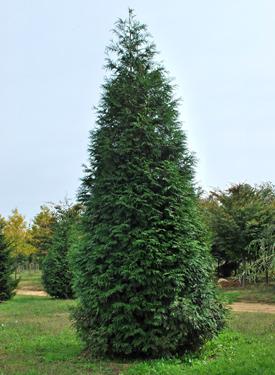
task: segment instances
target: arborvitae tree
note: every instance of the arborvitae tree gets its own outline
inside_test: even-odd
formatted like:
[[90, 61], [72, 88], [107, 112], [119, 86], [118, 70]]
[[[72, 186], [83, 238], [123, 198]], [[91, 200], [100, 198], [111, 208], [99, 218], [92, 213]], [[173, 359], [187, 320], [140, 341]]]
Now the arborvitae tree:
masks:
[[62, 299], [73, 298], [74, 295], [72, 287], [72, 274], [69, 259], [69, 252], [71, 244], [71, 236], [76, 219], [79, 213], [79, 205], [69, 206], [66, 204], [62, 205], [56, 206], [55, 223], [53, 229], [53, 233], [50, 247], [47, 255], [43, 263], [42, 272], [42, 279], [44, 287], [47, 293], [53, 297]]
[[12, 274], [14, 271], [14, 261], [11, 256], [11, 249], [6, 240], [3, 233], [4, 224], [0, 216], [0, 303], [9, 299], [15, 294], [14, 291], [18, 283], [18, 280], [15, 280]]
[[115, 40], [108, 49], [107, 69], [110, 73], [106, 79], [98, 111], [97, 128], [92, 132], [89, 150], [89, 162], [80, 195], [85, 207], [83, 222], [85, 237], [78, 251], [76, 262], [76, 288], [79, 304], [74, 314], [76, 327], [91, 353], [96, 356], [145, 356], [158, 357], [196, 348], [218, 331], [223, 325], [223, 309], [217, 299], [211, 280], [212, 269], [210, 255], [205, 240], [205, 231], [198, 213], [193, 181], [193, 159], [188, 150], [185, 137], [179, 121], [177, 101], [173, 95], [173, 88], [163, 67], [155, 61], [156, 50], [147, 33], [146, 27], [138, 22], [130, 10], [129, 19], [118, 21], [114, 30]]

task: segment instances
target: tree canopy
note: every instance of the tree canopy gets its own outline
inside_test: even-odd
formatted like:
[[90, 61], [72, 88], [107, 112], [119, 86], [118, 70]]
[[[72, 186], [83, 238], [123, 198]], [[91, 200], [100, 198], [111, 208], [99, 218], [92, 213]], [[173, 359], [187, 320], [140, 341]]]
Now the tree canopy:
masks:
[[254, 186], [245, 183], [243, 184], [233, 184], [226, 191], [216, 190], [210, 193], [206, 199], [202, 199], [201, 204], [205, 213], [205, 218], [212, 232], [212, 237], [213, 241], [212, 250], [213, 254], [217, 259], [219, 263], [219, 272], [221, 276], [230, 276], [233, 270], [237, 270], [241, 263], [248, 261], [254, 261], [257, 257], [257, 252], [252, 252], [251, 242], [262, 238], [264, 230], [271, 225], [274, 225], [275, 213], [275, 188], [270, 184], [266, 184]]
[[43, 258], [47, 255], [50, 246], [52, 241], [53, 230], [55, 222], [55, 216], [53, 211], [50, 207], [43, 205], [45, 206], [41, 206], [40, 211], [34, 218], [31, 228], [31, 242], [36, 249], [37, 249], [37, 253], [38, 257]]
[[18, 209], [15, 209], [5, 222], [4, 230], [4, 234], [7, 240], [10, 245], [13, 256], [18, 259], [26, 257], [36, 253], [37, 251], [36, 247], [33, 246], [31, 242], [31, 233], [30, 228], [25, 219], [24, 216], [19, 213]]

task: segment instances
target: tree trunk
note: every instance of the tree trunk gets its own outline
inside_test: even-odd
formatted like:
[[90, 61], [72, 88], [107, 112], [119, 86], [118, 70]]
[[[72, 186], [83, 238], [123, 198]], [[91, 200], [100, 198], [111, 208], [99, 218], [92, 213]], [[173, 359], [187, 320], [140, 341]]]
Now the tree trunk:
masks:
[[246, 284], [246, 262], [247, 261], [243, 260], [244, 270], [242, 278], [242, 281], [241, 286], [244, 288]]
[[268, 268], [266, 268], [265, 273], [265, 284], [268, 285], [269, 285], [269, 273]]

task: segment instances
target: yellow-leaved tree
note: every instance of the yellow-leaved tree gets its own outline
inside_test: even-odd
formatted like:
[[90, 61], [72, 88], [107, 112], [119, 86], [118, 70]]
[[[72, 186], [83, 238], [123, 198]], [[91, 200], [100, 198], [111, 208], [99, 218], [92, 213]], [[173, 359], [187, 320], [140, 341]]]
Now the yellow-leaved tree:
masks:
[[32, 255], [36, 253], [37, 251], [36, 247], [32, 245], [31, 231], [23, 215], [19, 213], [18, 209], [15, 209], [5, 222], [4, 230], [4, 234], [7, 240], [11, 247], [12, 251], [12, 255], [18, 260], [23, 259]]

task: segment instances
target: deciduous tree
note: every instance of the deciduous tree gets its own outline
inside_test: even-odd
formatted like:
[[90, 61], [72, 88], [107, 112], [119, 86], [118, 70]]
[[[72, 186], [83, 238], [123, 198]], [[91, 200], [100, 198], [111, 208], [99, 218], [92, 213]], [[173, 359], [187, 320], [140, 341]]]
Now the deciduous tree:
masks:
[[6, 221], [6, 224], [4, 228], [4, 234], [7, 240], [11, 247], [12, 255], [18, 262], [22, 259], [26, 258], [37, 252], [37, 248], [32, 245], [31, 236], [31, 232], [29, 227], [23, 215], [21, 215], [17, 209], [14, 209]]
[[271, 184], [267, 184], [252, 186], [246, 183], [242, 184], [233, 184], [226, 191], [216, 190], [211, 192], [207, 198], [201, 200], [201, 205], [205, 214], [205, 219], [212, 231], [212, 251], [219, 264], [219, 272], [220, 276], [230, 276], [233, 271], [238, 269], [240, 265], [245, 269], [247, 262], [254, 261], [257, 257], [257, 252], [253, 252], [250, 246], [251, 242], [262, 238], [264, 229], [274, 223], [275, 216], [275, 189]]
[[37, 250], [37, 255], [42, 261], [47, 254], [51, 244], [52, 240], [54, 223], [55, 223], [55, 216], [53, 211], [50, 207], [43, 205], [45, 206], [41, 206], [40, 212], [36, 215], [33, 221], [31, 229], [31, 241], [33, 245]]

